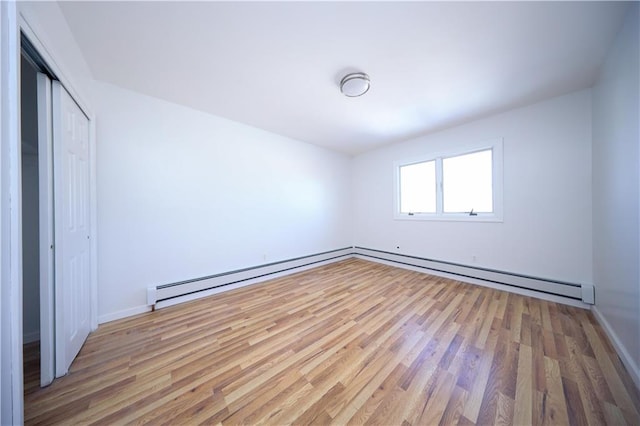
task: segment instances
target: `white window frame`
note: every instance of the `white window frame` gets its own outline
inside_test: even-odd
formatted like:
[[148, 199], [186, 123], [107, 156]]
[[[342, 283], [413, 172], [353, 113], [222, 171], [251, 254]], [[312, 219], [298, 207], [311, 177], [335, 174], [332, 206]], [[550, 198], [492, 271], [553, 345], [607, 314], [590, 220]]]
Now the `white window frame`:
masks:
[[[503, 222], [503, 142], [501, 138], [470, 145], [460, 146], [454, 149], [435, 153], [407, 160], [394, 162], [394, 219], [398, 220], [421, 221], [453, 221], [476, 222]], [[487, 213], [478, 212], [473, 215], [466, 213], [444, 213], [443, 208], [443, 159], [474, 153], [487, 150], [492, 150], [492, 172], [493, 212]], [[436, 213], [401, 213], [400, 208], [400, 167], [428, 161], [436, 161]]]

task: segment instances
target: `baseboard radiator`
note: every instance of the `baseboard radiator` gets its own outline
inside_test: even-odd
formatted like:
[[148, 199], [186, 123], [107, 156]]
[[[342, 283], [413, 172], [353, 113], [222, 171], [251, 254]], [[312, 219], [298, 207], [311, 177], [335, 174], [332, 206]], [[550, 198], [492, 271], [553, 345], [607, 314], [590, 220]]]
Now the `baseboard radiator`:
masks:
[[147, 288], [147, 304], [155, 308], [159, 308], [241, 287], [325, 264], [353, 256], [353, 247], [338, 249], [271, 263], [226, 272], [204, 277]]
[[518, 292], [518, 289], [528, 291], [540, 297], [551, 296], [554, 300], [571, 304], [579, 303], [594, 304], [594, 289], [592, 285], [566, 282], [485, 268], [431, 259], [356, 246], [343, 248], [261, 265], [194, 279], [147, 288], [147, 304], [159, 308], [245, 286], [351, 257], [356, 257], [403, 267], [407, 267], [427, 273], [449, 277], [476, 284], [480, 283], [497, 284], [504, 289]]
[[463, 281], [467, 279], [483, 281], [513, 288], [532, 291], [542, 295], [549, 295], [584, 303], [589, 304], [594, 304], [594, 289], [592, 285], [567, 282], [484, 268], [425, 258], [361, 247], [354, 247], [353, 252], [355, 256], [364, 259], [371, 259], [413, 268], [446, 276], [454, 276]]

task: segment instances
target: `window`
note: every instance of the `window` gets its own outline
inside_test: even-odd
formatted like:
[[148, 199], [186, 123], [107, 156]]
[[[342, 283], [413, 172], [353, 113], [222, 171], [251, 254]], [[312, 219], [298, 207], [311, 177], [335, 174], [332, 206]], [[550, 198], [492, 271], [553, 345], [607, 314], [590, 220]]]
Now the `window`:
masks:
[[493, 213], [492, 154], [492, 149], [442, 159], [443, 211], [447, 213], [461, 213], [466, 212]]
[[395, 215], [396, 219], [434, 220], [502, 221], [502, 144], [500, 140], [492, 143], [469, 149], [457, 151], [417, 161], [396, 163], [396, 202]]
[[401, 166], [399, 171], [400, 175], [400, 211], [403, 213], [436, 213], [436, 176], [435, 161], [427, 161], [418, 163]]

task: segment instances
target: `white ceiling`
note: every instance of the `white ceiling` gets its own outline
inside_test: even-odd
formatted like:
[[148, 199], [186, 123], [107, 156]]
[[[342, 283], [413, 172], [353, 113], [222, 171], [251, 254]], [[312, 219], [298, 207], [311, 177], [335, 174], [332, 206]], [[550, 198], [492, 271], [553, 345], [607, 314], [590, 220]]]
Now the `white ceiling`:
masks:
[[[61, 2], [61, 8], [95, 78], [299, 140], [350, 153], [357, 153], [525, 104], [591, 86], [630, 3], [598, 2], [193, 2]], [[349, 70], [369, 73], [373, 87], [361, 98], [347, 98], [339, 92], [339, 81]]]

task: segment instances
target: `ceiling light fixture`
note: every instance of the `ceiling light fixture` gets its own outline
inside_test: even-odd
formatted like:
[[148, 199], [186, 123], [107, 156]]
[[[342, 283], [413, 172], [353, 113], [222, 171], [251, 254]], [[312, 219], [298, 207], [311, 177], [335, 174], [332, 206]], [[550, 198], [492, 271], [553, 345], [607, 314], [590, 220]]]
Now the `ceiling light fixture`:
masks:
[[370, 79], [368, 75], [364, 73], [350, 73], [343, 78], [340, 83], [340, 89], [343, 94], [348, 97], [356, 97], [360, 96], [364, 94], [369, 90], [370, 86]]

